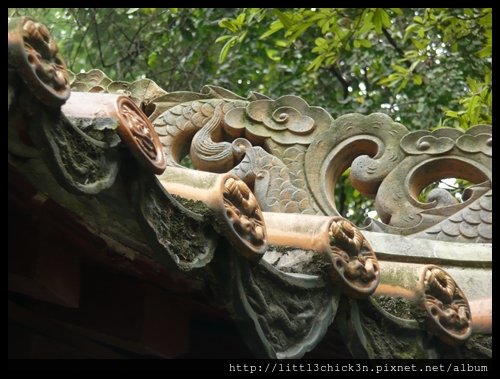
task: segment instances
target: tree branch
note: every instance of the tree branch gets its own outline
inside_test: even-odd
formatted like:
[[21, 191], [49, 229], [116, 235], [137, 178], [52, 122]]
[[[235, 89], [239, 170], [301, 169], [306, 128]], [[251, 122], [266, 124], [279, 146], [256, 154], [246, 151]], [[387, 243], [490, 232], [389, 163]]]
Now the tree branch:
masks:
[[383, 33], [386, 38], [391, 45], [393, 46], [400, 56], [404, 57], [404, 51], [399, 47], [390, 34], [383, 26], [382, 31]]
[[101, 63], [104, 68], [108, 68], [114, 65], [115, 64], [106, 65], [102, 54], [102, 50], [99, 32], [99, 30], [96, 18], [96, 10], [92, 8], [92, 15], [93, 23], [95, 28], [95, 32], [97, 41], [99, 56]]
[[348, 88], [350, 84], [342, 75], [335, 66], [331, 66], [326, 69], [333, 74], [341, 84], [343, 87], [343, 96], [344, 100], [348, 97], [349, 93]]

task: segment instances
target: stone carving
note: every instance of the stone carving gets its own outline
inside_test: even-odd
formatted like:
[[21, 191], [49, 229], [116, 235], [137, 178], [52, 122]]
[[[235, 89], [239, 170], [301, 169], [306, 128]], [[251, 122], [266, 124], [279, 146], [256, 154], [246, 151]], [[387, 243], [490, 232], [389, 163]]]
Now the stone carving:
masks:
[[213, 258], [218, 236], [211, 227], [211, 211], [203, 210], [198, 206], [197, 212], [193, 212], [182, 205], [171, 195], [163, 189], [156, 178], [141, 174], [135, 179], [138, 183], [138, 193], [133, 193], [138, 211], [140, 224], [155, 252], [157, 260], [168, 267], [175, 267], [183, 271], [188, 271], [206, 266]]
[[198, 172], [184, 168], [169, 167], [159, 178], [162, 186], [170, 193], [191, 200], [202, 202], [207, 207], [212, 210], [217, 222], [213, 225], [217, 228], [219, 222], [220, 226], [219, 232], [226, 237], [240, 254], [251, 260], [259, 260], [267, 249], [267, 232], [261, 209], [254, 195], [243, 181], [230, 174], [217, 174], [205, 172]]
[[[78, 194], [96, 194], [112, 186], [118, 174], [121, 162], [118, 150], [113, 148], [113, 130], [109, 136], [110, 140], [100, 140], [88, 134], [72, 123], [62, 114], [53, 114], [44, 110], [29, 118], [28, 131], [35, 144], [40, 147], [42, 157], [61, 185], [69, 191]], [[118, 137], [114, 134], [115, 138], [119, 141]]]
[[168, 93], [162, 89], [150, 79], [140, 79], [131, 83], [120, 81], [113, 81], [100, 70], [94, 69], [86, 72], [75, 74], [71, 73], [70, 83], [72, 91], [98, 93], [109, 93], [127, 96], [148, 116], [156, 117], [162, 110], [157, 108], [154, 102]]
[[319, 107], [311, 107], [301, 98], [294, 96], [283, 96], [276, 100], [256, 100], [251, 102], [244, 108], [239, 107], [229, 111], [224, 119], [226, 129], [228, 133], [234, 135], [236, 130], [244, 132], [246, 137], [251, 141], [257, 141], [258, 139], [269, 138], [278, 143], [287, 145], [296, 144], [310, 144], [317, 134], [326, 129], [332, 122], [331, 116], [323, 109]]
[[492, 243], [492, 191], [487, 188], [487, 192], [480, 197], [475, 196], [476, 200], [470, 203], [464, 208], [437, 224], [415, 235], [416, 237], [436, 239], [446, 241], [459, 241], [479, 243]]
[[[430, 228], [448, 219], [481, 197], [491, 184], [491, 126], [482, 125], [472, 128], [465, 133], [455, 129], [444, 128], [431, 132], [424, 131], [410, 132], [402, 125], [379, 113], [366, 116], [354, 114], [344, 115], [333, 121], [325, 111], [317, 107], [312, 107], [296, 96], [285, 96], [275, 101], [255, 93], [244, 99], [222, 88], [206, 86], [201, 93], [178, 92], [166, 94], [156, 90], [149, 94], [147, 106], [155, 110], [150, 117], [163, 145], [168, 165], [179, 167], [181, 159], [188, 153], [196, 169], [214, 172], [231, 172], [240, 177], [251, 188], [264, 211], [310, 214], [339, 215], [334, 200], [336, 183], [346, 168], [351, 167], [350, 180], [354, 187], [367, 196], [375, 197], [375, 205], [382, 222], [372, 221], [368, 229], [398, 234], [414, 234], [426, 231], [425, 238], [439, 238], [443, 235]], [[458, 203], [443, 190], [435, 189], [425, 204], [417, 200], [418, 194], [428, 184], [450, 176], [466, 179], [474, 183], [484, 183], [485, 190], [472, 190], [462, 203]], [[481, 223], [482, 239], [487, 240], [488, 223]], [[98, 78], [90, 83], [105, 82], [108, 89], [112, 86], [101, 76], [94, 74]], [[470, 234], [466, 231], [462, 237], [471, 241]], [[138, 97], [137, 103], [146, 104]]]
[[343, 292], [354, 298], [368, 297], [375, 291], [380, 279], [380, 271], [377, 259], [373, 250], [369, 243], [353, 223], [339, 217], [334, 217], [329, 227], [330, 245], [331, 250], [329, 257], [332, 263], [332, 269], [329, 271], [333, 281], [339, 284], [342, 288]]
[[[308, 112], [312, 107], [294, 97], [286, 97], [273, 101], [269, 99], [236, 99], [222, 95], [219, 88], [217, 98], [200, 100], [200, 95], [169, 109], [153, 123], [165, 136], [163, 143], [167, 150], [179, 153], [172, 164], [177, 166], [184, 153], [175, 141], [187, 144], [192, 137], [190, 152], [195, 168], [202, 170], [219, 171], [231, 170], [250, 186], [266, 212], [302, 213], [297, 224], [308, 225], [309, 231], [302, 239], [293, 237], [290, 233], [279, 237], [279, 222], [264, 214], [271, 244], [275, 246], [302, 248], [325, 252], [324, 247], [305, 243], [311, 235], [320, 236], [306, 214], [338, 215], [334, 199], [335, 184], [345, 170], [351, 166], [351, 182], [362, 194], [375, 197], [376, 207], [382, 222], [371, 223], [370, 229], [399, 234], [416, 234], [430, 238], [443, 238], [435, 230], [442, 229], [444, 235], [454, 238], [456, 229], [465, 240], [487, 242], [491, 223], [487, 210], [492, 197], [485, 196], [491, 185], [491, 126], [477, 126], [464, 133], [457, 130], [444, 129], [433, 132], [409, 132], [403, 125], [393, 122], [387, 115], [375, 114], [367, 116], [353, 114], [340, 117], [334, 121], [322, 117], [322, 112]], [[332, 264], [326, 270], [342, 292], [353, 298], [369, 297], [375, 290], [380, 280], [380, 267], [370, 245], [349, 222], [338, 219], [329, 230], [332, 237], [328, 257]], [[479, 184], [466, 192], [463, 203], [458, 202], [444, 190], [436, 189], [430, 193], [427, 204], [416, 200], [419, 194], [429, 183], [448, 177], [459, 177]], [[293, 234], [299, 229], [290, 214], [285, 222]], [[463, 220], [450, 233], [450, 223], [457, 224], [455, 218]], [[474, 208], [482, 202], [486, 205], [481, 210]], [[433, 356], [422, 349], [422, 357]], [[479, 216], [472, 215], [472, 211], [481, 213], [484, 220]], [[203, 140], [208, 144], [199, 150]], [[214, 152], [210, 161], [207, 152]], [[179, 100], [187, 99], [185, 94]]]
[[335, 193], [335, 186], [343, 172], [351, 165], [350, 180], [354, 187], [367, 196], [375, 196], [381, 183], [402, 158], [402, 153], [398, 146], [401, 138], [408, 130], [402, 125], [395, 122], [385, 114], [375, 113], [367, 116], [356, 114], [343, 115], [335, 120], [330, 128], [319, 135], [310, 145], [305, 156], [304, 168], [310, 193], [311, 192], [325, 215], [339, 215], [334, 199]]
[[[258, 94], [251, 94], [246, 100], [218, 87], [205, 87], [203, 93], [198, 94], [186, 93], [173, 93], [163, 97], [161, 101], [169, 100], [170, 108], [154, 120], [153, 124], [163, 144], [169, 165], [178, 166], [181, 159], [188, 150], [195, 169], [217, 172], [226, 172], [230, 170], [242, 178], [249, 185], [255, 188], [254, 192], [265, 210], [283, 211], [285, 207], [299, 209], [305, 213], [318, 213], [319, 209], [307, 192], [304, 169], [292, 170], [280, 159], [269, 154], [274, 140], [281, 141], [287, 140], [292, 147], [301, 146], [309, 143], [303, 139], [311, 139], [320, 132], [326, 129], [331, 121], [331, 117], [321, 108], [308, 106], [302, 99], [294, 96], [288, 96], [272, 101]], [[303, 130], [296, 126], [299, 120], [306, 120], [311, 125]], [[263, 145], [264, 149], [259, 146], [253, 146], [254, 143]], [[244, 124], [239, 124], [239, 120], [243, 120]], [[190, 150], [188, 143], [192, 140]], [[173, 105], [176, 98], [178, 103]]]
[[[442, 356], [441, 347], [436, 344], [428, 344], [429, 336], [420, 329], [418, 324], [415, 320], [396, 317], [386, 311], [372, 298], [364, 300], [343, 299], [338, 309], [334, 325], [339, 331], [344, 341], [353, 356], [359, 359], [435, 359]], [[402, 307], [398, 303], [398, 309]]]
[[[221, 140], [222, 135], [221, 119], [228, 111], [239, 103], [244, 104], [242, 100], [234, 94], [233, 101], [222, 98], [216, 91], [215, 93], [219, 98], [211, 99], [203, 94], [198, 94], [197, 98], [184, 102], [185, 94], [178, 99], [179, 103], [166, 111], [160, 116], [153, 120], [153, 124], [160, 137], [169, 165], [178, 166], [182, 158], [189, 150], [189, 140], [194, 139], [190, 149], [193, 154], [191, 158], [196, 168], [202, 169], [210, 169], [215, 172], [228, 172], [235, 164], [236, 153], [230, 143]], [[205, 138], [195, 138], [196, 133], [200, 133]], [[173, 102], [174, 97], [170, 96]]]
[[492, 157], [492, 139], [491, 132], [490, 128], [486, 125], [482, 125], [480, 129], [484, 129], [485, 133], [480, 132], [476, 126], [476, 132], [474, 135], [466, 134], [458, 138], [456, 142], [456, 146], [462, 151], [470, 153], [481, 152], [486, 155]]
[[461, 135], [461, 133], [458, 129], [446, 128], [442, 128], [431, 132], [422, 130], [420, 131], [411, 132], [404, 136], [401, 141], [401, 147], [407, 154], [412, 155], [426, 154], [437, 155], [445, 153], [451, 150], [455, 145], [455, 139]]
[[169, 165], [178, 166], [181, 159], [189, 150], [195, 169], [217, 172], [231, 172], [239, 176], [251, 187], [265, 211], [311, 214], [339, 215], [334, 200], [336, 183], [345, 170], [351, 166], [350, 181], [364, 195], [375, 197], [375, 205], [382, 223], [374, 222], [369, 228], [397, 234], [414, 234], [430, 228], [466, 207], [485, 193], [476, 192], [463, 203], [451, 203], [451, 198], [437, 190], [432, 193], [431, 202], [423, 203], [416, 199], [423, 188], [434, 181], [449, 177], [457, 177], [476, 183], [491, 181], [491, 126], [479, 125], [463, 133], [456, 129], [445, 128], [430, 132], [425, 131], [411, 132], [381, 113], [367, 116], [352, 114], [342, 116], [333, 121], [323, 109], [310, 106], [298, 97], [288, 95], [274, 101], [255, 94], [245, 99], [218, 88], [207, 87], [202, 94], [172, 93], [167, 95], [171, 107], [152, 121], [165, 148]]
[[232, 298], [232, 307], [239, 320], [240, 330], [258, 357], [286, 359], [300, 358], [306, 352], [312, 350], [323, 337], [334, 318], [338, 303], [338, 297], [330, 292], [321, 277], [311, 275], [285, 274], [262, 260], [256, 266], [249, 266], [232, 258], [232, 267], [226, 267], [226, 272], [233, 272], [231, 284], [227, 286]]
[[304, 190], [305, 184], [293, 179], [293, 174], [288, 168], [282, 160], [267, 152], [261, 146], [256, 146], [251, 148], [246, 148], [244, 157], [240, 164], [235, 167], [231, 172], [240, 177], [249, 185], [253, 185], [253, 191], [258, 199], [264, 211], [271, 212], [297, 213], [308, 214], [321, 214], [318, 208], [308, 192]]
[[118, 125], [118, 132], [123, 141], [127, 144], [132, 153], [136, 158], [140, 162], [150, 170], [156, 174], [160, 174], [166, 169], [166, 163], [161, 144], [158, 136], [154, 130], [149, 120], [139, 108], [129, 99], [125, 97], [118, 97], [117, 102], [118, 117], [120, 121]]
[[438, 155], [451, 151], [455, 146], [465, 152], [470, 153], [481, 152], [487, 156], [491, 156], [492, 137], [489, 129], [487, 125], [478, 125], [473, 131], [473, 133], [462, 134], [458, 129], [448, 128], [444, 128], [438, 129], [432, 132], [426, 131], [417, 131], [409, 133], [401, 140], [401, 146], [404, 151], [410, 155], [428, 154], [433, 155]]
[[[388, 226], [387, 231], [402, 234], [413, 234], [426, 229], [450, 217], [470, 205], [486, 192], [491, 185], [491, 157], [481, 151], [469, 152], [464, 150], [462, 141], [462, 148], [458, 148], [456, 144], [458, 140], [465, 141], [464, 137], [474, 138], [478, 135], [488, 135], [491, 139], [491, 127], [480, 125], [470, 129], [464, 133], [454, 129], [445, 128], [435, 131], [433, 137], [427, 133], [422, 137], [420, 132], [413, 132], [404, 137], [402, 141], [402, 148], [413, 153], [406, 157], [389, 173], [380, 186], [377, 192], [375, 205], [382, 222]], [[464, 202], [453, 205], [443, 205], [436, 201], [424, 203], [418, 200], [418, 196], [423, 188], [434, 182], [447, 177], [457, 177], [479, 184], [474, 191], [469, 191], [469, 197], [465, 197]], [[412, 150], [421, 138], [431, 138], [435, 139], [435, 145], [417, 154], [417, 149]]]
[[25, 17], [9, 19], [8, 43], [9, 65], [17, 71], [32, 93], [44, 104], [51, 107], [56, 107], [61, 105], [67, 100], [70, 95], [70, 89], [68, 79], [68, 75], [65, 64], [58, 52], [57, 44], [51, 36], [46, 26], [30, 18]]
[[471, 324], [471, 313], [468, 301], [464, 294], [450, 275], [438, 266], [429, 265], [425, 267], [422, 273], [421, 282], [423, 283], [425, 300], [424, 303], [425, 309], [428, 315], [427, 319], [429, 327], [437, 336], [445, 342], [451, 344], [455, 344], [463, 342], [470, 337], [472, 331]]
[[251, 191], [241, 180], [230, 177], [225, 180], [223, 193], [225, 212], [228, 222], [232, 223], [234, 229], [243, 240], [248, 242], [250, 246], [259, 246], [265, 244], [265, 228], [263, 216], [258, 203]]
[[[491, 126], [480, 125], [463, 132], [453, 129], [411, 132], [385, 114], [349, 114], [333, 119], [326, 111], [295, 96], [284, 96], [274, 100], [255, 92], [244, 98], [219, 87], [204, 86], [201, 93], [181, 92], [167, 93], [147, 78], [131, 83], [113, 81], [97, 70], [74, 75], [60, 68], [56, 47], [45, 28], [33, 20], [9, 27], [9, 123], [9, 133], [25, 122], [30, 138], [18, 138], [34, 148], [34, 153], [21, 149], [15, 160], [37, 160], [40, 155], [65, 187], [74, 193], [92, 195], [89, 201], [110, 202], [109, 208], [131, 205], [127, 212], [135, 215], [142, 246], [147, 242], [160, 262], [188, 272], [199, 267], [204, 279], [216, 281], [229, 293], [227, 300], [259, 357], [296, 358], [316, 346], [333, 320], [354, 357], [375, 358], [434, 358], [444, 356], [474, 333], [491, 333], [490, 288], [474, 290], [474, 283], [485, 283], [492, 271], [482, 275], [491, 265], [486, 244], [471, 258], [464, 257], [468, 247], [460, 243], [462, 251], [447, 251], [447, 242], [425, 241], [421, 238], [489, 243], [492, 238]], [[364, 195], [374, 197], [381, 222], [372, 222], [363, 233], [355, 225], [339, 216], [334, 199], [335, 186], [344, 171], [351, 167], [350, 182]], [[431, 182], [449, 177], [460, 177], [476, 184], [465, 192], [462, 204], [442, 189], [433, 189], [426, 202], [417, 201], [419, 193]], [[452, 267], [449, 271], [462, 285], [465, 276], [474, 271], [461, 291], [451, 276], [436, 266], [426, 266], [421, 278], [419, 269], [428, 263], [456, 264], [468, 266], [465, 274]], [[119, 136], [149, 171], [134, 163], [119, 172], [123, 156]], [[69, 81], [74, 89], [88, 94], [74, 92], [63, 109], [44, 109], [61, 105]], [[84, 116], [70, 113], [72, 100], [89, 99], [81, 102]], [[114, 99], [113, 106], [101, 113], [103, 94]], [[181, 161], [188, 154], [197, 171], [181, 167]], [[231, 243], [213, 254], [221, 234]], [[42, 57], [53, 67], [46, 72], [36, 70]], [[31, 86], [17, 88], [16, 72]], [[415, 251], [416, 239], [428, 248], [421, 254]], [[438, 336], [428, 348], [428, 330]], [[31, 106], [32, 92], [44, 103]], [[399, 241], [392, 249], [385, 249], [389, 241]], [[22, 111], [22, 117], [15, 118], [13, 109]], [[403, 310], [390, 308], [395, 304], [401, 305]], [[273, 247], [263, 258], [269, 243]]]
[[62, 107], [62, 111], [75, 127], [87, 133], [90, 137], [106, 143], [112, 147], [116, 147], [121, 139], [138, 161], [147, 170], [160, 175], [165, 169], [166, 165], [160, 141], [149, 120], [144, 114], [129, 98], [119, 95], [100, 93], [88, 93], [74, 92], [66, 104]]
[[337, 216], [333, 217], [310, 215], [287, 214], [270, 212], [263, 212], [267, 227], [269, 243], [274, 246], [283, 248], [290, 247], [312, 250], [321, 255], [328, 264], [323, 272], [328, 272], [333, 284], [348, 296], [355, 298], [366, 298], [374, 292], [380, 280], [380, 271], [378, 262], [372, 247], [356, 226], [344, 218]]

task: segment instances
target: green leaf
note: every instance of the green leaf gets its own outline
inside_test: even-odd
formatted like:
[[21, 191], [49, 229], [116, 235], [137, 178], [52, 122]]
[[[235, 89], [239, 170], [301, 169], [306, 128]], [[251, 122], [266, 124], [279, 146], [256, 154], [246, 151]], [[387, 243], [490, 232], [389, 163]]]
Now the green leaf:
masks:
[[381, 8], [377, 8], [373, 14], [372, 21], [376, 31], [380, 34], [382, 31], [382, 27], [384, 27], [389, 28], [391, 25], [390, 18], [386, 11], [385, 10]]
[[478, 120], [478, 117], [480, 109], [479, 104], [480, 100], [479, 96], [473, 96], [469, 104], [467, 114], [469, 120], [471, 125], [477, 124]]
[[281, 21], [279, 20], [277, 20], [273, 22], [268, 30], [258, 38], [262, 40], [277, 32], [282, 29], [284, 27]]
[[321, 25], [321, 30], [322, 34], [326, 34], [330, 29], [330, 24], [329, 20], [326, 20], [322, 26]]
[[239, 27], [243, 26], [245, 19], [246, 15], [243, 11], [243, 13], [240, 13], [237, 17], [235, 21], [234, 19], [234, 24]]
[[371, 21], [372, 21], [376, 32], [379, 34], [382, 32], [382, 22], [381, 17], [379, 11], [379, 9], [376, 9], [374, 13], [373, 12], [372, 17]]
[[227, 29], [233, 32], [234, 33], [238, 32], [239, 28], [235, 25], [233, 21], [226, 18], [223, 19], [219, 21], [219, 26], [223, 28]]
[[383, 9], [381, 9], [381, 11], [382, 23], [384, 27], [389, 28], [391, 27], [391, 22], [390, 17], [387, 12]]
[[139, 8], [129, 8], [126, 13], [127, 14], [132, 14], [139, 10]]
[[402, 81], [400, 85], [398, 87], [395, 92], [398, 93], [405, 88], [408, 82], [408, 78], [405, 77]]
[[467, 83], [471, 91], [471, 92], [475, 93], [479, 92], [479, 90], [481, 85], [482, 84], [477, 81], [471, 78], [472, 77], [467, 77], [466, 80]]
[[149, 67], [154, 68], [157, 66], [158, 62], [158, 54], [157, 52], [153, 52], [148, 56], [148, 60], [147, 63]]
[[324, 55], [321, 55], [317, 57], [308, 65], [307, 70], [308, 71], [314, 71], [318, 70], [322, 63], [325, 57]]
[[421, 85], [423, 81], [422, 76], [418, 74], [414, 74], [413, 77], [413, 83], [416, 85]]
[[229, 35], [226, 35], [218, 37], [215, 41], [215, 43], [222, 42], [233, 37], [234, 36]]
[[485, 47], [479, 51], [477, 53], [478, 57], [483, 58], [487, 58], [492, 56], [492, 47], [491, 45]]
[[249, 31], [245, 31], [239, 35], [237, 39], [238, 44], [239, 43], [242, 43], [246, 36], [248, 32]]
[[338, 39], [341, 40], [349, 34], [349, 29], [343, 28], [342, 27], [338, 27], [335, 31], [335, 33]]
[[406, 28], [405, 33], [403, 39], [404, 42], [406, 42], [408, 38], [415, 30], [423, 28], [421, 26], [421, 25], [414, 23], [412, 23]]
[[334, 15], [326, 14], [325, 14], [321, 12], [313, 12], [312, 16], [308, 17], [308, 21], [309, 21], [313, 22], [318, 21], [317, 23], [319, 27], [323, 27], [322, 26], [326, 20], [327, 21], [330, 23], [336, 19], [332, 16]]
[[273, 9], [273, 12], [278, 18], [282, 25], [286, 27], [287, 29], [291, 27], [293, 24], [292, 20], [284, 13], [280, 11], [277, 9]]
[[407, 69], [404, 67], [400, 66], [396, 64], [392, 64], [391, 67], [396, 71], [404, 75], [406, 75], [408, 73], [408, 69]]
[[362, 47], [370, 48], [372, 47], [372, 43], [369, 40], [365, 39], [360, 39], [359, 42]]
[[393, 73], [387, 76], [388, 77], [383, 78], [376, 83], [380, 85], [384, 85], [393, 86], [397, 81], [401, 80], [401, 75], [396, 73]]
[[223, 63], [225, 60], [228, 54], [229, 50], [236, 42], [237, 37], [235, 36], [231, 37], [222, 48], [219, 55], [219, 60], [218, 58], [219, 63]]
[[313, 24], [309, 22], [308, 22], [299, 26], [295, 32], [291, 33], [292, 29], [285, 33], [285, 36], [288, 37], [289, 41], [289, 42], [293, 42], [302, 34]]
[[484, 83], [488, 85], [489, 84], [491, 83], [492, 78], [492, 74], [491, 70], [489, 70], [485, 73], [484, 78]]
[[325, 66], [331, 66], [335, 64], [337, 59], [337, 57], [336, 55], [332, 53], [327, 53], [329, 54], [324, 55], [325, 59], [324, 61]]
[[372, 47], [372, 43], [366, 39], [355, 39], [353, 43], [355, 48], [365, 47], [369, 48]]
[[414, 22], [415, 22], [422, 25], [424, 24], [424, 22], [423, 18], [419, 16], [416, 16], [413, 18]]
[[492, 9], [490, 8], [485, 8], [487, 9], [483, 9], [483, 14], [479, 19], [479, 24], [491, 28], [492, 24]]
[[425, 39], [412, 39], [413, 44], [420, 50], [425, 50], [427, 47], [430, 41], [431, 40]]
[[[143, 14], [150, 15], [154, 14], [156, 12], [157, 8], [142, 8], [141, 11]], [[173, 13], [172, 11], [171, 13]]]
[[278, 50], [269, 48], [266, 48], [265, 51], [268, 58], [272, 60], [277, 62], [281, 60], [281, 59], [278, 53]]
[[328, 43], [325, 38], [320, 37], [315, 39], [315, 44], [320, 47], [322, 47], [326, 49], [328, 48]]
[[360, 35], [360, 36], [372, 30], [374, 26], [372, 20], [372, 13], [366, 12], [361, 23], [361, 27], [358, 31], [358, 35]]
[[409, 72], [413, 72], [420, 62], [419, 60], [415, 61], [411, 64], [411, 65], [409, 69]]

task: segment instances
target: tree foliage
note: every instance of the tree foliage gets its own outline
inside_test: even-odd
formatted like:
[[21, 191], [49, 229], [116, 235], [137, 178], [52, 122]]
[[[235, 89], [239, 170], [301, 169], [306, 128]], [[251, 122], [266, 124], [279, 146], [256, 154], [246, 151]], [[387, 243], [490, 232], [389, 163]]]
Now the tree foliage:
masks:
[[222, 62], [230, 47], [241, 44], [240, 53], [250, 46], [258, 51], [265, 51], [269, 59], [288, 67], [295, 66], [300, 70], [292, 74], [307, 78], [304, 90], [313, 90], [315, 99], [335, 113], [350, 111], [371, 112], [385, 109], [411, 129], [424, 129], [446, 126], [465, 128], [481, 123], [491, 123], [491, 81], [492, 9], [431, 8], [427, 9], [374, 8], [356, 9], [333, 8], [315, 9], [253, 9], [244, 9], [237, 17], [222, 20], [219, 24], [227, 31], [218, 41], [226, 41], [220, 56]]
[[[354, 8], [296, 8], [292, 9], [262, 8], [129, 8], [107, 9], [82, 8], [50, 9], [17, 8], [9, 10], [9, 17], [21, 15], [31, 16], [45, 23], [59, 42], [60, 49], [70, 69], [75, 72], [98, 67], [114, 79], [130, 81], [143, 77], [151, 78], [168, 91], [185, 90], [196, 91], [206, 84], [218, 85], [243, 95], [251, 91], [259, 91], [273, 98], [292, 93], [302, 97], [310, 104], [324, 107], [334, 117], [351, 112], [367, 113], [384, 112], [411, 129], [432, 129], [444, 126], [466, 129], [476, 124], [492, 122], [492, 8]], [[370, 204], [347, 184], [344, 179], [338, 190], [340, 207], [358, 223], [367, 213]]]

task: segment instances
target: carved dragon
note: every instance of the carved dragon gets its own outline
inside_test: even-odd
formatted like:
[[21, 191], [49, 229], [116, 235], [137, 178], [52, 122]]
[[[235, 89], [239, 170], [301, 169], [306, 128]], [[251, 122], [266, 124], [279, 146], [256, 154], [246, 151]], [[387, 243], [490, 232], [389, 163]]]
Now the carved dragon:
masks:
[[[335, 202], [335, 186], [344, 171], [351, 166], [350, 180], [352, 185], [364, 195], [375, 198], [375, 206], [381, 221], [371, 220], [368, 230], [446, 240], [457, 239], [467, 242], [491, 242], [491, 126], [480, 125], [463, 132], [456, 129], [442, 128], [433, 132], [421, 131], [411, 132], [404, 126], [391, 120], [387, 115], [376, 113], [369, 115], [350, 114], [334, 119], [322, 108], [310, 106], [297, 96], [284, 96], [274, 101], [261, 94], [251, 93], [246, 99], [219, 87], [205, 86], [200, 93], [182, 92], [166, 93], [150, 80], [144, 79], [133, 83], [113, 82], [98, 70], [73, 76], [72, 87], [88, 90], [128, 94], [142, 109], [150, 109], [150, 119], [162, 143], [168, 165], [179, 167], [184, 156], [189, 155], [195, 169], [206, 171], [234, 173], [250, 186], [264, 211], [339, 216]], [[435, 189], [430, 193], [426, 202], [419, 201], [418, 195], [428, 184], [447, 177], [459, 177], [477, 184], [464, 192], [461, 204], [442, 189]]]
[[[350, 183], [365, 196], [373, 197], [380, 220], [372, 220], [364, 230], [448, 241], [491, 243], [491, 126], [476, 126], [466, 132], [445, 128], [430, 132], [422, 131], [412, 132], [386, 115], [379, 113], [369, 115], [349, 114], [333, 119], [324, 109], [310, 106], [297, 96], [283, 96], [275, 101], [254, 92], [244, 99], [222, 88], [207, 86], [199, 93], [180, 92], [168, 94], [150, 81], [144, 79], [130, 84], [113, 82], [97, 70], [72, 77], [73, 86], [88, 90], [128, 94], [147, 113], [162, 144], [167, 164], [172, 167], [183, 167], [183, 158], [188, 155], [195, 170], [235, 174], [250, 187], [264, 212], [339, 216], [335, 202], [335, 187], [342, 173], [350, 167]], [[274, 296], [257, 289], [267, 286], [257, 272], [245, 271], [249, 282], [244, 285], [237, 274], [234, 299], [244, 299], [239, 310], [253, 320], [250, 334], [260, 350], [268, 350], [267, 356], [282, 357], [298, 357], [305, 351], [297, 346], [313, 348], [334, 318], [338, 327], [353, 331], [344, 337], [358, 341], [348, 347], [357, 356], [375, 357], [385, 355], [371, 351], [365, 345], [368, 341], [376, 347], [376, 332], [359, 324], [365, 320], [374, 328], [389, 328], [383, 333], [392, 333], [402, 327], [399, 320], [392, 326], [382, 327], [379, 320], [385, 312], [372, 298], [349, 305], [350, 309], [346, 314], [339, 292], [326, 290], [335, 307], [328, 302], [322, 303], [317, 315], [329, 315], [309, 319], [302, 341], [286, 341], [277, 337], [276, 321], [290, 323], [297, 306], [283, 305], [280, 312], [270, 312], [269, 307], [281, 307]], [[448, 177], [462, 178], [477, 184], [465, 191], [461, 203], [442, 189], [433, 190], [424, 203], [417, 196], [430, 183]], [[264, 262], [258, 267], [278, 282], [291, 280], [275, 266], [293, 251], [279, 252], [270, 248], [274, 265], [264, 255]], [[331, 236], [331, 250], [340, 254], [327, 253], [332, 265], [342, 261], [341, 242]], [[344, 249], [350, 245], [359, 250], [359, 230], [350, 223]], [[344, 261], [355, 264], [360, 258], [369, 276], [372, 263], [355, 254]], [[412, 324], [403, 324], [409, 334], [420, 341], [421, 336]], [[448, 326], [447, 316], [454, 319], [453, 308], [447, 307], [440, 319]], [[379, 281], [367, 277], [363, 280], [370, 283], [369, 295]], [[457, 329], [463, 324], [463, 311], [458, 307], [460, 314]], [[433, 353], [422, 348], [423, 356], [432, 357]], [[445, 343], [456, 343], [448, 336], [444, 336]], [[347, 265], [346, 275], [356, 269]], [[345, 294], [355, 298], [354, 293], [346, 290]], [[443, 334], [437, 327], [434, 332], [439, 336]], [[339, 230], [329, 230], [332, 236]], [[377, 262], [371, 249], [373, 262]]]

